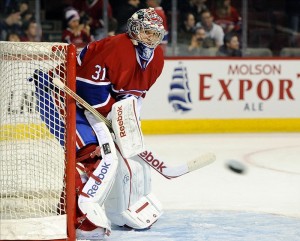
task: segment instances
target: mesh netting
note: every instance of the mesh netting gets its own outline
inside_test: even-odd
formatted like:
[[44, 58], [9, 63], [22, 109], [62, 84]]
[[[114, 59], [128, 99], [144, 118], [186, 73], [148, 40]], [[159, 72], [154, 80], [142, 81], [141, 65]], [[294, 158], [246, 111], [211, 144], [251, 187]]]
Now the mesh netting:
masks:
[[[65, 69], [67, 45], [51, 43], [26, 43], [0, 42], [0, 160], [0, 220], [8, 220], [45, 217], [63, 214], [65, 205], [64, 194], [65, 183], [64, 179], [65, 171], [65, 140], [64, 125], [66, 121], [65, 96], [54, 88], [49, 81], [50, 76], [57, 75], [63, 80], [67, 79]], [[55, 105], [51, 105], [51, 101], [55, 101]]]

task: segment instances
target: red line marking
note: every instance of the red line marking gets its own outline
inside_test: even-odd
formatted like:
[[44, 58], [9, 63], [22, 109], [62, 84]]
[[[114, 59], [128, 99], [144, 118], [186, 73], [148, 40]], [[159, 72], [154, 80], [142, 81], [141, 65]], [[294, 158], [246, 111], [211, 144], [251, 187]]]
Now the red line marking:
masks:
[[258, 162], [254, 159], [256, 158], [252, 158], [254, 155], [262, 153], [270, 152], [275, 150], [284, 149], [299, 147], [300, 146], [284, 146], [286, 147], [281, 147], [273, 148], [257, 151], [250, 153], [249, 153], [244, 156], [244, 160], [248, 163], [257, 167], [267, 169], [278, 172], [285, 173], [289, 174], [300, 175], [300, 172], [296, 172], [283, 170], [271, 167], [257, 163]]

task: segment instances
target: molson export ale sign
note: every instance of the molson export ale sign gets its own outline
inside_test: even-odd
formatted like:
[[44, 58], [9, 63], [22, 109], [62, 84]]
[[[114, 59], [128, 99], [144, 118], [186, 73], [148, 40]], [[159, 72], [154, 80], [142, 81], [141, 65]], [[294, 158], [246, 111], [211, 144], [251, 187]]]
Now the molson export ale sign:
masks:
[[165, 61], [165, 66], [163, 72], [154, 86], [149, 93], [144, 104], [142, 113], [144, 119], [198, 119], [217, 118], [217, 119], [236, 118], [300, 118], [300, 59], [186, 59], [171, 59]]

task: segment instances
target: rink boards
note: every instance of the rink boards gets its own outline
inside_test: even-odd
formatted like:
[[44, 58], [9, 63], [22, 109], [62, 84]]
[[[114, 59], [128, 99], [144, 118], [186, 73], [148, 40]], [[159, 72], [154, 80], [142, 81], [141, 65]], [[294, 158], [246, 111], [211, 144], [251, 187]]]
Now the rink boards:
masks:
[[[300, 72], [297, 67], [300, 63], [300, 59], [234, 59], [202, 58], [178, 59], [165, 59], [165, 65], [161, 76], [147, 94], [143, 104], [141, 115], [143, 134], [201, 133], [244, 132], [300, 132]], [[34, 110], [35, 106], [24, 106], [26, 100], [35, 98], [33, 85], [24, 79], [17, 79], [25, 86], [21, 90], [23, 94], [15, 94], [5, 99], [4, 110], [8, 110], [6, 106], [10, 107], [11, 116], [22, 119], [24, 115], [33, 115], [35, 120], [26, 128], [30, 131], [38, 126], [47, 136], [47, 131]], [[24, 126], [12, 126], [4, 120], [2, 128], [9, 132], [13, 128], [15, 133], [18, 129], [24, 130]]]

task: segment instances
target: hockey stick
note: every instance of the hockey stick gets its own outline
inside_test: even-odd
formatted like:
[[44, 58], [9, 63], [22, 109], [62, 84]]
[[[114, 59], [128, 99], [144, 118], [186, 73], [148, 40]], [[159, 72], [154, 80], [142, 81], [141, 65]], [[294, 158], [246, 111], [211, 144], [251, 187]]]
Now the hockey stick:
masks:
[[[205, 154], [195, 159], [189, 161], [179, 166], [169, 166], [158, 158], [151, 151], [147, 150], [131, 158], [137, 160], [142, 160], [149, 164], [152, 168], [159, 172], [160, 174], [169, 179], [178, 177], [183, 175], [201, 168], [210, 164], [215, 161], [216, 158], [214, 154], [210, 153]], [[102, 115], [83, 99], [67, 86], [63, 82], [57, 78], [53, 78], [53, 83], [64, 91], [93, 114], [100, 121], [104, 122], [110, 130], [113, 133], [111, 122]]]
[[152, 168], [168, 179], [173, 179], [188, 173], [199, 169], [210, 164], [215, 161], [216, 158], [214, 154], [210, 153], [204, 154], [196, 158], [178, 166], [175, 166], [171, 167], [162, 161], [154, 154], [151, 151], [147, 150], [133, 157], [132, 158], [132, 159], [137, 160], [142, 160], [149, 164]]

